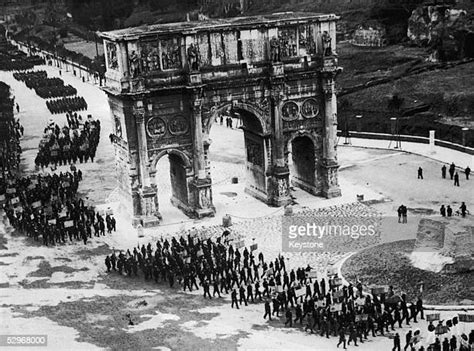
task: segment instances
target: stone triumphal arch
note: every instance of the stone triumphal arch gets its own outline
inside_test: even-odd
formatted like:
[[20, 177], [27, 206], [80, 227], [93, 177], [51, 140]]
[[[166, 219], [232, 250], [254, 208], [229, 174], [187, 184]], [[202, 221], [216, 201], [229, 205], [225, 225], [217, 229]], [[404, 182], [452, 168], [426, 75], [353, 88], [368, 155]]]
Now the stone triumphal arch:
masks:
[[334, 80], [339, 70], [335, 51], [336, 39], [336, 16], [305, 13], [281, 13], [271, 15], [145, 26], [101, 33], [106, 54], [107, 78], [106, 91], [112, 112], [115, 132], [112, 136], [116, 152], [116, 165], [120, 191], [134, 216], [136, 224], [140, 222], [145, 226], [157, 224], [160, 218], [157, 194], [157, 183], [153, 181], [158, 160], [165, 155], [169, 156], [172, 187], [172, 203], [189, 215], [199, 217], [213, 215], [212, 179], [208, 157], [210, 128], [217, 114], [230, 107], [242, 116], [246, 152], [247, 192], [272, 206], [281, 206], [290, 202], [290, 183], [315, 195], [330, 197], [340, 196], [337, 174], [338, 166], [336, 154], [337, 106]]

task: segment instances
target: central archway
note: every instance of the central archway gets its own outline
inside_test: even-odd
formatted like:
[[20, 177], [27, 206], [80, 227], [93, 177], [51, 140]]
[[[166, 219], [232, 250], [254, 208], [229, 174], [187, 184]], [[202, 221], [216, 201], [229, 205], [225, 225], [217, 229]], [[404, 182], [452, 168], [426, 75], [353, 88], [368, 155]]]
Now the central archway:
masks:
[[[232, 139], [232, 143], [227, 143], [228, 150], [225, 151], [228, 157], [234, 157], [230, 162], [237, 165], [243, 163], [243, 169], [236, 169], [234, 176], [238, 177], [243, 175], [245, 179], [245, 192], [262, 201], [268, 202], [268, 181], [266, 173], [268, 164], [266, 155], [271, 145], [268, 136], [265, 132], [267, 128], [263, 124], [263, 120], [256, 110], [251, 105], [235, 104], [226, 104], [226, 105], [213, 109], [205, 126], [205, 135], [208, 141], [205, 145], [205, 157], [207, 161], [207, 170], [209, 177], [211, 174], [210, 154], [214, 155], [212, 149], [214, 129], [216, 129], [211, 127], [216, 124], [223, 128], [236, 129], [241, 130], [243, 135], [237, 140]], [[227, 126], [227, 119], [231, 119], [233, 125]], [[221, 180], [216, 178], [216, 174], [212, 174], [214, 182]], [[235, 153], [235, 149], [240, 148], [244, 149]]]

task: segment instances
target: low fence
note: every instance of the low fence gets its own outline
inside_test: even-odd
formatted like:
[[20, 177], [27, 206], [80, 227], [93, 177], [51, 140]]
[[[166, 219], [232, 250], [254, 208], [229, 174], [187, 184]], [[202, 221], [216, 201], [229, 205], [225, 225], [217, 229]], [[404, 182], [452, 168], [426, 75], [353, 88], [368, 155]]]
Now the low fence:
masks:
[[[430, 138], [426, 137], [415, 136], [407, 135], [403, 135], [395, 136], [391, 134], [367, 132], [363, 132], [349, 131], [349, 137], [364, 139], [382, 140], [393, 141], [398, 140], [404, 142], [409, 142], [426, 144], [430, 144]], [[434, 145], [450, 149], [471, 155], [474, 155], [474, 148], [468, 147], [463, 145], [457, 144], [442, 140], [434, 139]], [[345, 132], [338, 130], [337, 135], [341, 137], [346, 137]]]

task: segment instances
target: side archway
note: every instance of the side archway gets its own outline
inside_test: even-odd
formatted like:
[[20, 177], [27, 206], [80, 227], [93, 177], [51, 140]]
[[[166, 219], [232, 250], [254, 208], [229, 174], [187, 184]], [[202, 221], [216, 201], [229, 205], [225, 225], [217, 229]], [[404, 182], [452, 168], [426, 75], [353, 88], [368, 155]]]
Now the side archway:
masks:
[[320, 191], [318, 184], [318, 170], [317, 150], [319, 141], [317, 139], [311, 132], [296, 132], [290, 136], [286, 146], [287, 150], [288, 163], [290, 171], [291, 181], [292, 185], [300, 188], [312, 194], [317, 195]]
[[187, 214], [191, 214], [193, 210], [191, 203], [192, 203], [191, 194], [191, 183], [194, 177], [194, 173], [191, 158], [186, 152], [178, 149], [165, 149], [156, 154], [150, 163], [150, 169], [149, 173], [151, 178], [155, 180], [156, 187], [159, 189], [164, 179], [157, 179], [157, 169], [158, 163], [164, 156], [168, 155], [169, 165], [169, 172], [170, 176], [169, 180], [171, 184], [171, 196], [170, 200], [172, 204], [180, 209]]

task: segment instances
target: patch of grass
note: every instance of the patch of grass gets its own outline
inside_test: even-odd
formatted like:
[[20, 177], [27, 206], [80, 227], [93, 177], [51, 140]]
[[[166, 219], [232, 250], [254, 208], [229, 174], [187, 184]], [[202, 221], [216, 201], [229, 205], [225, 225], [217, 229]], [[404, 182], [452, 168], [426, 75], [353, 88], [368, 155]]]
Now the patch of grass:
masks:
[[[42, 306], [39, 310], [30, 312], [23, 308], [22, 313], [25, 318], [38, 317], [46, 317], [61, 325], [71, 327], [79, 331], [78, 341], [91, 343], [112, 350], [149, 349], [156, 346], [162, 346], [178, 350], [233, 350], [237, 348], [238, 339], [247, 336], [246, 333], [241, 332], [229, 337], [224, 337], [213, 340], [200, 338], [190, 332], [183, 330], [180, 325], [189, 320], [210, 320], [217, 314], [202, 314], [190, 311], [198, 306], [202, 308], [202, 297], [181, 294], [167, 298], [165, 303], [159, 305], [160, 313], [172, 313], [177, 315], [181, 318], [176, 321], [165, 321], [163, 327], [130, 333], [124, 331], [128, 326], [127, 309], [125, 308], [131, 301], [135, 300], [136, 296], [97, 297], [68, 302], [62, 302], [55, 306]], [[136, 323], [150, 318], [141, 316], [150, 313], [147, 310], [131, 312], [131, 318]], [[91, 310], [102, 318], [90, 318]]]
[[3, 254], [0, 254], [0, 257], [15, 257], [19, 255], [18, 253], [7, 253]]
[[350, 257], [342, 267], [342, 273], [344, 277], [355, 285], [356, 279], [360, 280], [366, 285], [393, 285], [395, 289], [406, 293], [409, 300], [414, 300], [419, 294], [418, 282], [424, 281], [423, 300], [428, 304], [458, 304], [464, 299], [474, 300], [474, 292], [468, 289], [474, 279], [474, 272], [459, 274], [446, 274], [427, 271], [414, 267], [407, 256], [413, 251], [415, 240], [405, 240], [392, 243], [384, 244], [364, 250]]
[[50, 280], [48, 279], [42, 279], [31, 282], [28, 282], [26, 279], [19, 282], [19, 285], [26, 289], [44, 289], [49, 288], [49, 284], [47, 282]]
[[27, 261], [39, 259], [43, 259], [46, 257], [42, 256], [28, 256], [24, 259]]
[[75, 254], [77, 256], [81, 259], [87, 259], [91, 257], [92, 256], [104, 256], [108, 255], [112, 252], [110, 248], [107, 244], [104, 244], [92, 249], [82, 249], [78, 250]]
[[68, 266], [64, 266], [66, 265], [52, 267], [48, 261], [44, 260], [38, 265], [38, 270], [31, 272], [26, 276], [31, 277], [51, 277], [53, 273], [58, 272], [63, 272], [67, 274], [79, 271], [87, 271], [90, 269], [86, 267], [79, 269], [72, 268]]

